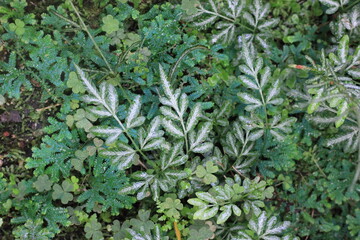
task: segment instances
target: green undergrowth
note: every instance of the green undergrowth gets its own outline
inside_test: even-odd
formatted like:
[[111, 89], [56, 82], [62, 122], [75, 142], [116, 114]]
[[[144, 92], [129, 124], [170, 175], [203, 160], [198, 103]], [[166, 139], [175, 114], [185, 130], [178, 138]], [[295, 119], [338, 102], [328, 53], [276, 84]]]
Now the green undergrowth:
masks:
[[1, 129], [0, 166], [0, 239], [44, 240], [49, 239], [89, 239], [98, 240], [163, 239], [190, 240], [227, 239], [231, 240], [360, 239], [359, 177], [360, 173], [360, 45], [360, 1], [310, 0], [301, 2], [280, 0], [263, 1], [219, 0], [192, 1], [84, 0], [46, 1], [5, 0], [0, 3], [0, 125]]

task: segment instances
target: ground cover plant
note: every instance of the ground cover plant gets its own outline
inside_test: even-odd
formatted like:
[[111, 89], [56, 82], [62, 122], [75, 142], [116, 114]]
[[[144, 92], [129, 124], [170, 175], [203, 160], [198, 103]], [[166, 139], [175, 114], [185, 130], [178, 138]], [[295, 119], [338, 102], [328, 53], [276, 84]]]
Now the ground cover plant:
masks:
[[44, 240], [49, 239], [103, 239], [122, 240], [173, 239], [205, 240], [212, 239], [255, 240], [360, 239], [360, 26], [360, 0], [268, 0], [168, 0], [48, 0], [44, 1], [2, 0], [0, 6], [0, 239]]

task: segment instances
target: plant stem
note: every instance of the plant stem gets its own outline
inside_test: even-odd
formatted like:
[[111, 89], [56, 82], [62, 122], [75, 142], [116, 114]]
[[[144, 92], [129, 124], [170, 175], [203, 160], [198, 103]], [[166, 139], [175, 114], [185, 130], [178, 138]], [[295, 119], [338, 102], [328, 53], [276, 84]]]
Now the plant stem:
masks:
[[[349, 189], [349, 191], [353, 191], [358, 180], [359, 180], [360, 174], [360, 133], [358, 133], [358, 163], [356, 169], [355, 175], [353, 179], [352, 183]], [[356, 114], [357, 118], [358, 127], [360, 130], [360, 109], [359, 106], [356, 110]]]
[[85, 24], [82, 18], [81, 17], [79, 12], [76, 8], [71, 0], [70, 1], [70, 3], [77, 16], [78, 17], [81, 24], [81, 28], [85, 31], [86, 31], [88, 35], [93, 43], [96, 49], [104, 61], [108, 68], [111, 74], [114, 74], [114, 72], [111, 67], [110, 65], [103, 54], [101, 50], [94, 39], [89, 30]]

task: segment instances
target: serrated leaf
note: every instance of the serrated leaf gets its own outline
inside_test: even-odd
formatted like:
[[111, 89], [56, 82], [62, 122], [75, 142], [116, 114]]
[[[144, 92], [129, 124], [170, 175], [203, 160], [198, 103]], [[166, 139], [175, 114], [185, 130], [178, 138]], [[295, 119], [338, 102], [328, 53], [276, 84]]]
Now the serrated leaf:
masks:
[[259, 88], [256, 83], [252, 82], [254, 81], [249, 78], [249, 77], [242, 75], [239, 77], [242, 84], [246, 87], [252, 89], [259, 90]]
[[186, 127], [186, 131], [188, 132], [192, 130], [196, 125], [198, 122], [201, 115], [201, 109], [202, 111], [201, 104], [202, 103], [196, 103], [194, 107], [191, 111], [187, 120]]
[[129, 109], [125, 122], [128, 129], [135, 127], [135, 126], [139, 126], [139, 123], [143, 123], [145, 120], [145, 118], [140, 118], [140, 121], [136, 122], [135, 121], [139, 115], [141, 107], [141, 98], [138, 94], [134, 99], [133, 103], [130, 105]]
[[106, 137], [106, 144], [110, 144], [117, 140], [120, 135], [122, 134], [123, 130], [119, 128], [115, 127], [107, 126], [96, 126], [91, 128], [90, 127], [90, 132], [94, 134], [95, 136]]
[[85, 73], [75, 64], [74, 65], [80, 77], [89, 93], [90, 93], [95, 97], [98, 99], [101, 99], [99, 94], [98, 91], [93, 83], [85, 77]]
[[98, 106], [97, 107], [93, 106], [94, 107], [88, 107], [87, 110], [92, 113], [98, 117], [107, 117], [112, 116], [112, 113], [110, 112], [106, 109], [104, 107]]
[[164, 118], [162, 121], [162, 124], [166, 131], [173, 136], [177, 138], [180, 138], [184, 136], [184, 134], [182, 130], [172, 121]]
[[206, 153], [212, 150], [213, 146], [214, 146], [213, 143], [209, 142], [204, 142], [206, 143], [202, 143], [193, 148], [192, 149], [191, 151], [195, 153]]
[[124, 144], [118, 144], [118, 149], [114, 150], [104, 150], [100, 151], [100, 154], [105, 157], [110, 157], [113, 164], [115, 164], [119, 170], [123, 170], [129, 168], [133, 163], [137, 163], [139, 157], [134, 149]]
[[258, 99], [253, 96], [253, 95], [246, 93], [238, 93], [238, 97], [246, 104], [252, 104], [256, 106], [261, 106], [262, 104], [262, 102]]
[[180, 121], [180, 119], [176, 112], [171, 109], [171, 108], [166, 106], [162, 106], [161, 108], [160, 106], [160, 111], [162, 115], [172, 120], [179, 121]]

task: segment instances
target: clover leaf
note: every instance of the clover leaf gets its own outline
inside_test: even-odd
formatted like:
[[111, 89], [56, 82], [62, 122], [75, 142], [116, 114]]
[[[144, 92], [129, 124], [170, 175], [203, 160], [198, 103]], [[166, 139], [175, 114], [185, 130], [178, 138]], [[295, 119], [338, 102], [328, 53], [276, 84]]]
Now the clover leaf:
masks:
[[187, 15], [192, 15], [196, 13], [198, 11], [196, 7], [199, 2], [198, 1], [190, 0], [182, 0], [181, 7], [181, 9], [185, 11]]
[[33, 185], [39, 192], [48, 191], [51, 189], [52, 183], [48, 176], [49, 175], [40, 175], [37, 180], [33, 183]]
[[25, 27], [24, 29], [25, 23], [19, 19], [17, 19], [16, 18], [15, 23], [11, 23], [9, 24], [10, 30], [15, 32], [16, 35], [20, 36], [24, 34], [25, 32]]
[[87, 239], [99, 240], [104, 239], [101, 230], [101, 223], [98, 222], [95, 214], [90, 217], [90, 221], [85, 224], [84, 232], [86, 233], [85, 236]]
[[[94, 121], [98, 120], [97, 119], [94, 115], [88, 112], [87, 112], [83, 109], [78, 109], [73, 117], [73, 119], [76, 123], [75, 124], [77, 128], [83, 128], [87, 133], [93, 125], [91, 122]], [[70, 125], [71, 121], [71, 117], [70, 116], [68, 120]], [[66, 117], [68, 118], [69, 115]]]
[[73, 185], [70, 181], [64, 180], [61, 186], [59, 184], [55, 184], [53, 187], [54, 192], [52, 193], [52, 197], [54, 200], [59, 199], [60, 199], [63, 204], [67, 204], [68, 202], [73, 200], [73, 196], [70, 192], [74, 190]]
[[74, 93], [84, 93], [86, 90], [84, 86], [80, 80], [78, 78], [76, 73], [74, 72], [70, 72], [68, 81], [67, 82], [67, 86], [71, 88]]
[[106, 32], [108, 34], [110, 34], [118, 30], [119, 30], [119, 21], [112, 16], [111, 15], [107, 15], [107, 16], [102, 18], [102, 20], [104, 24], [102, 27], [102, 30]]
[[197, 166], [197, 168], [195, 172], [197, 177], [202, 178], [205, 184], [209, 184], [213, 183], [217, 181], [217, 177], [211, 173], [216, 173], [219, 169], [218, 167], [213, 164], [213, 162], [209, 161], [207, 162], [206, 163], [206, 168], [201, 165]]
[[160, 211], [164, 212], [167, 217], [178, 219], [180, 218], [180, 212], [177, 210], [181, 210], [183, 209], [183, 205], [179, 199], [166, 198], [165, 201], [160, 204]]

